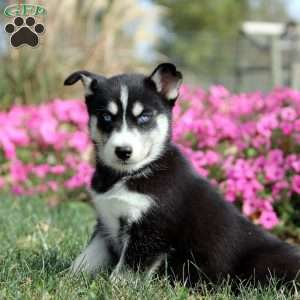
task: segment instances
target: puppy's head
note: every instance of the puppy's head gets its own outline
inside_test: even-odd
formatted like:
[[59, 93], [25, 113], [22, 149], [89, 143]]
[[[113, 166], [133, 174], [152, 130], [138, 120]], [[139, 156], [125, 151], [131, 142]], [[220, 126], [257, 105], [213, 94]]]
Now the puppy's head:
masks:
[[139, 170], [158, 158], [164, 151], [165, 146], [169, 141], [171, 129], [171, 110], [178, 96], [182, 77], [181, 73], [177, 71], [175, 65], [168, 63], [158, 65], [149, 77], [135, 74], [124, 74], [108, 78], [85, 71], [78, 71], [70, 75], [65, 81], [64, 85], [71, 85], [81, 80], [85, 89], [86, 102], [89, 115], [89, 127], [91, 137], [96, 146], [97, 158], [104, 164], [121, 173], [130, 173]]

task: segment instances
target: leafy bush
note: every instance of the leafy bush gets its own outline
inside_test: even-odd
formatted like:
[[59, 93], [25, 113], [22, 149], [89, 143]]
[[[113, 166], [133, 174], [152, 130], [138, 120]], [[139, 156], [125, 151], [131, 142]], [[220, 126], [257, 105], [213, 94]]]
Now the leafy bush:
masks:
[[[232, 94], [221, 86], [212, 86], [209, 91], [194, 89], [184, 86], [181, 92], [181, 98], [174, 110], [173, 138], [190, 160], [199, 174], [208, 178], [223, 191], [227, 201], [235, 203], [248, 218], [267, 229], [295, 228], [300, 222], [299, 214], [300, 198], [300, 92], [287, 89], [277, 89], [263, 96], [260, 92], [238, 95]], [[79, 100], [57, 100], [38, 106], [14, 106], [7, 112], [0, 113], [0, 185], [3, 189], [10, 188], [15, 194], [56, 193], [68, 191], [77, 195], [89, 181], [93, 170], [90, 161], [92, 146], [89, 140], [87, 130], [87, 114], [83, 102]]]

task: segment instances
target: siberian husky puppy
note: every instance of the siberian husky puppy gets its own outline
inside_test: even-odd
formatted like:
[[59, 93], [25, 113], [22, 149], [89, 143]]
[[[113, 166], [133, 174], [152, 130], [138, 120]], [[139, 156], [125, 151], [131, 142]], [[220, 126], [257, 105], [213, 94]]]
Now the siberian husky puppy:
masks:
[[70, 75], [65, 81], [65, 85], [72, 85], [79, 80], [83, 83], [89, 120], [90, 135], [96, 149], [96, 164], [90, 191], [92, 201], [98, 216], [97, 225], [87, 246], [74, 262], [71, 268], [73, 273], [84, 272], [95, 274], [102, 269], [111, 269], [113, 276], [120, 274], [123, 268], [144, 271], [148, 273], [167, 271], [173, 279], [187, 281], [193, 285], [203, 277], [215, 282], [228, 276], [241, 279], [251, 279], [264, 283], [272, 274], [285, 281], [295, 279], [300, 268], [300, 255], [296, 249], [264, 231], [244, 218], [235, 207], [225, 201], [219, 193], [207, 181], [196, 174], [191, 165], [171, 141], [172, 117], [172, 109], [179, 94], [182, 75], [173, 64], [163, 62], [148, 76], [136, 74], [124, 74], [108, 78], [85, 71], [78, 71]]

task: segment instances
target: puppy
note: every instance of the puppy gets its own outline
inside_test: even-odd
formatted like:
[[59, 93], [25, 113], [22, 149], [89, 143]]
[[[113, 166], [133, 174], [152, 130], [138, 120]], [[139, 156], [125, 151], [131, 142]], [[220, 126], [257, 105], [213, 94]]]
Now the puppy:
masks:
[[90, 193], [98, 217], [98, 221], [93, 234], [86, 248], [76, 259], [71, 268], [73, 273], [84, 272], [95, 274], [101, 269], [111, 269], [114, 276], [119, 274], [124, 267], [149, 273], [158, 272], [167, 272], [172, 279], [186, 281], [193, 285], [203, 278], [216, 282], [225, 278], [253, 279], [257, 282], [265, 283], [272, 274], [284, 282], [295, 279], [300, 268], [300, 256], [297, 250], [254, 225], [241, 215], [235, 207], [225, 201], [222, 197], [207, 181], [196, 174], [190, 164], [171, 141], [172, 109], [179, 93], [182, 76], [173, 64], [163, 63], [156, 67], [150, 76], [134, 74], [124, 74], [108, 78], [85, 71], [78, 71], [70, 75], [65, 81], [65, 85], [72, 85], [81, 79], [85, 90], [86, 104], [89, 116], [89, 125], [90, 135], [96, 150], [96, 168], [92, 179]]

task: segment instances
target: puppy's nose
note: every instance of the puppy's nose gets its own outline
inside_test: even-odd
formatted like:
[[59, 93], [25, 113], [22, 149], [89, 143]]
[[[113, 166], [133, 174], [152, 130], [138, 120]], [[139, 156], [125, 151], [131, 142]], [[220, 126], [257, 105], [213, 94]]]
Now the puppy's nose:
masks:
[[121, 147], [116, 147], [115, 149], [115, 153], [117, 157], [125, 161], [125, 160], [129, 159], [132, 153], [132, 147], [128, 146], [123, 146]]

